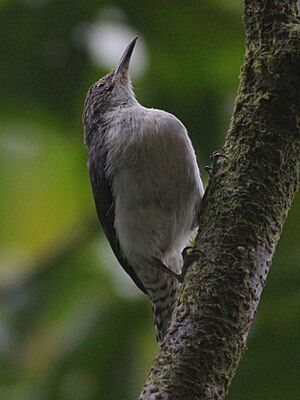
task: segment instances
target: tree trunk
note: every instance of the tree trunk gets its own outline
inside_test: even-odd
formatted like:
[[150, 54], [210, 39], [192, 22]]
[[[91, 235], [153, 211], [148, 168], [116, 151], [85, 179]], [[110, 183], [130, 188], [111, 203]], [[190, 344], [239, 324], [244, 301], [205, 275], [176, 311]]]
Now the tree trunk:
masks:
[[246, 53], [234, 113], [224, 149], [228, 159], [221, 159], [216, 173], [210, 181], [202, 205], [197, 246], [202, 252], [197, 262], [191, 266], [180, 291], [170, 327], [144, 387], [140, 400], [160, 400], [224, 399], [245, 348], [249, 331], [271, 263], [275, 248], [299, 181], [300, 139], [300, 26], [297, 17], [296, 0], [281, 1], [277, 0], [245, 0]]

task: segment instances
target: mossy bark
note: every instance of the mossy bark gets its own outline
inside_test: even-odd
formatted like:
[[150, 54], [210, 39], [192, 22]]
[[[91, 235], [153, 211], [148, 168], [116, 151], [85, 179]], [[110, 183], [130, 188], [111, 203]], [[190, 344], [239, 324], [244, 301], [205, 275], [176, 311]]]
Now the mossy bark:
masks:
[[141, 394], [140, 400], [215, 399], [224, 399], [246, 345], [246, 340], [271, 263], [275, 248], [299, 181], [300, 139], [300, 28], [295, 1], [259, 0], [245, 0], [246, 53], [234, 113], [224, 149], [228, 159], [220, 159], [219, 169], [210, 182], [203, 201], [197, 245], [202, 252], [197, 263], [193, 265], [187, 275], [180, 291], [172, 322]]

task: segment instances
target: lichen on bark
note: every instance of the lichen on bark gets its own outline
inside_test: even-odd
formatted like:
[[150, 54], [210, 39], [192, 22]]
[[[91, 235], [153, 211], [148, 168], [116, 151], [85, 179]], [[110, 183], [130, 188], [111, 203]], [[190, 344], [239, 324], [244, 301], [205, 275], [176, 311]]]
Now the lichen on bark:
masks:
[[299, 181], [300, 138], [300, 32], [296, 1], [260, 0], [245, 0], [246, 55], [240, 78], [240, 85], [236, 100], [234, 113], [224, 147], [224, 152], [228, 158], [220, 160], [220, 167], [210, 182], [203, 201], [197, 245], [201, 252], [198, 260], [189, 271], [179, 293], [171, 324], [140, 397], [141, 400], [214, 399], [224, 399], [246, 345], [247, 337], [271, 263], [275, 248]]

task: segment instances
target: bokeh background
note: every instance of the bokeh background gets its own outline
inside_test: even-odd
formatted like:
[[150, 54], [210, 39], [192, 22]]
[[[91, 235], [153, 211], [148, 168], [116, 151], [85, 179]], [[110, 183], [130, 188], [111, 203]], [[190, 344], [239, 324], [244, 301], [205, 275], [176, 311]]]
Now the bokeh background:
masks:
[[[7, 400], [131, 400], [137, 397], [157, 350], [152, 324], [150, 305], [117, 263], [97, 222], [86, 166], [86, 154], [82, 139], [81, 113], [86, 92], [89, 86], [115, 65], [129, 40], [136, 34], [141, 38], [133, 56], [132, 73], [136, 95], [143, 105], [164, 109], [177, 115], [187, 126], [196, 149], [203, 177], [207, 181], [203, 168], [209, 161], [209, 154], [222, 146], [232, 111], [244, 49], [241, 0], [159, 1], [1, 0], [0, 5], [0, 316], [0, 399]], [[300, 199], [298, 195], [289, 214], [251, 335], [248, 348], [228, 396], [228, 400], [295, 400], [300, 398], [300, 245]]]

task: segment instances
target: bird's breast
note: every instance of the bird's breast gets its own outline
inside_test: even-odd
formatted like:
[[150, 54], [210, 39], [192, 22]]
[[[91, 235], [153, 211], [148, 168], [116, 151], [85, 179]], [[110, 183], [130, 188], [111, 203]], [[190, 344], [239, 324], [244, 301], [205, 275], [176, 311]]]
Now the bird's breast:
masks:
[[151, 254], [159, 250], [161, 254], [174, 246], [181, 246], [190, 234], [195, 216], [202, 194], [202, 185], [194, 151], [184, 127], [175, 117], [171, 118], [166, 112], [161, 119], [161, 113], [154, 112], [141, 116], [131, 115], [123, 116], [107, 136], [109, 142], [107, 160], [107, 173], [112, 183], [113, 194], [115, 201], [115, 227], [122, 248], [128, 260], [137, 251], [143, 254]]

